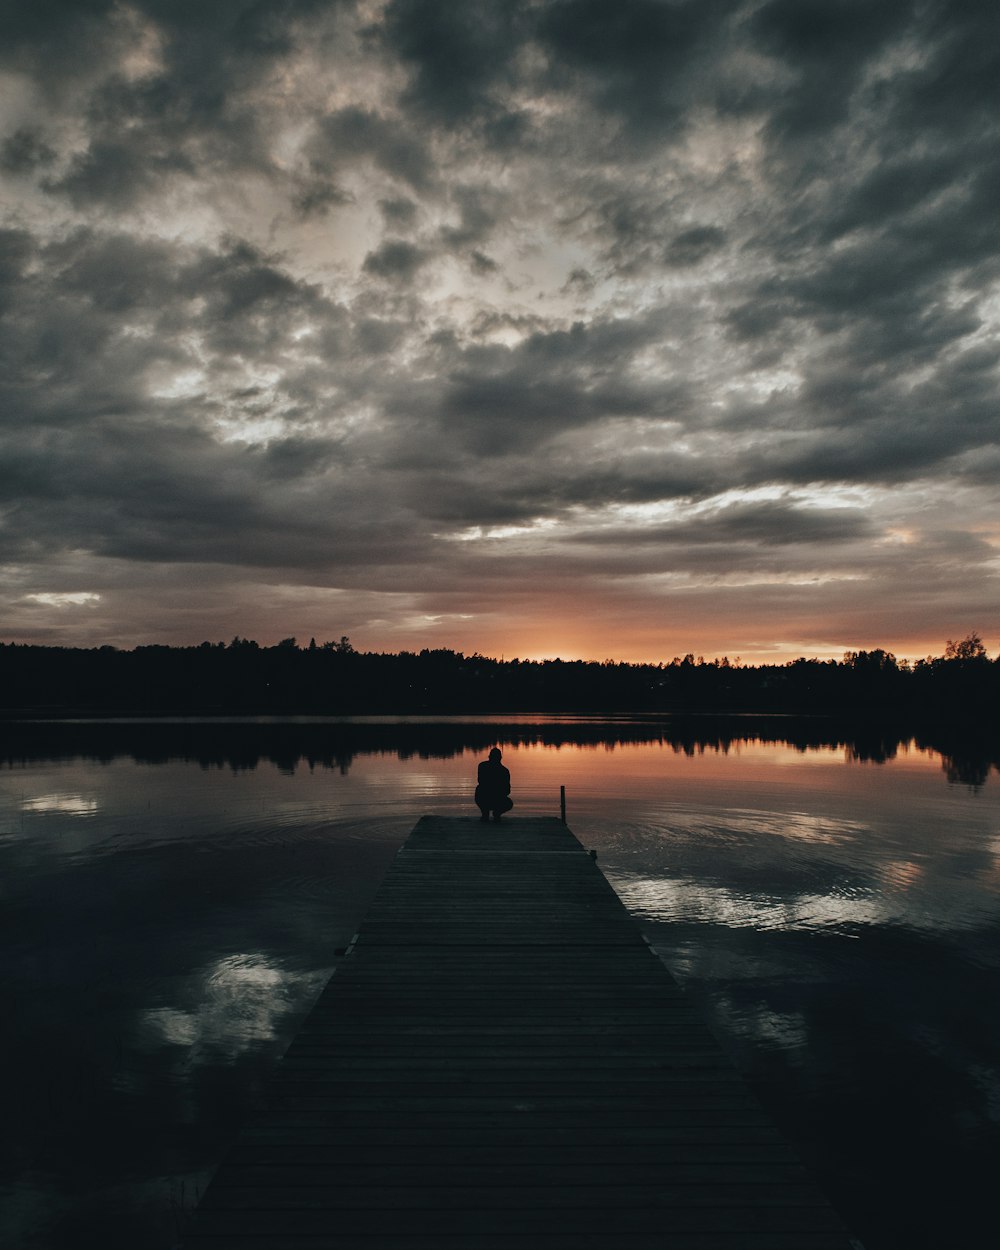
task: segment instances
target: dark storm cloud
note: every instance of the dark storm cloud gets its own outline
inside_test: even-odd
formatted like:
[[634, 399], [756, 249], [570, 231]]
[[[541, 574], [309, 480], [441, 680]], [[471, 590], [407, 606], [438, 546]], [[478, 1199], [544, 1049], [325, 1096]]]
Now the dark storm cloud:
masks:
[[984, 126], [996, 129], [1000, 91], [996, 71], [998, 53], [997, 36], [1000, 32], [1000, 11], [988, 0], [939, 0], [913, 9], [916, 28], [923, 57], [902, 78], [892, 121], [903, 130], [937, 133], [965, 133]]
[[511, 113], [502, 99], [514, 73], [511, 62], [527, 34], [531, 7], [520, 0], [486, 0], [473, 6], [441, 4], [434, 0], [392, 0], [385, 10], [383, 36], [387, 50], [411, 71], [410, 81], [404, 93], [403, 104], [447, 125], [463, 125], [484, 115], [496, 124]]
[[433, 164], [417, 130], [403, 127], [397, 119], [384, 117], [370, 110], [353, 106], [341, 109], [322, 119], [309, 149], [313, 169], [319, 171], [326, 165], [336, 168], [361, 158], [370, 159], [377, 168], [407, 184], [415, 191], [424, 189], [433, 176]]
[[335, 306], [317, 286], [293, 279], [277, 258], [241, 239], [227, 239], [218, 251], [206, 254], [180, 268], [177, 275], [179, 292], [190, 300], [203, 299], [208, 303], [200, 318], [210, 341], [221, 350], [250, 350], [270, 347], [286, 335], [296, 318], [337, 316]]
[[642, 415], [668, 419], [684, 413], [688, 393], [682, 382], [651, 386], [638, 371], [630, 373], [630, 363], [639, 352], [656, 342], [663, 329], [662, 319], [657, 317], [574, 324], [568, 329], [531, 332], [516, 348], [474, 345], [452, 352], [450, 366], [444, 374], [435, 415], [450, 433], [478, 455], [493, 457], [526, 452], [542, 446], [561, 431], [578, 429], [608, 418]]
[[670, 231], [670, 212], [668, 206], [633, 193], [616, 191], [612, 196], [599, 202], [594, 209], [597, 236], [605, 242], [600, 258], [622, 276], [635, 275], [656, 262], [657, 253], [662, 255], [667, 246], [666, 234]]
[[84, 69], [79, 49], [86, 45], [100, 60], [115, 39], [115, 31], [105, 23], [114, 6], [111, 0], [40, 0], [38, 4], [5, 6], [0, 12], [0, 62], [9, 67], [31, 73], [48, 84], [59, 82], [65, 75], [79, 73]]
[[665, 250], [664, 261], [668, 266], [680, 268], [698, 265], [723, 246], [726, 239], [725, 231], [713, 226], [697, 226], [683, 231], [673, 237]]
[[[43, 185], [53, 194], [67, 197], [74, 206], [103, 205], [113, 209], [128, 206], [183, 176], [197, 181], [211, 164], [276, 176], [253, 94], [295, 46], [303, 22], [326, 12], [352, 9], [352, 0], [288, 0], [266, 5], [254, 0], [224, 0], [208, 5], [140, 0], [126, 7], [108, 0], [77, 4], [69, 0], [44, 0], [29, 7], [13, 6], [0, 21], [0, 64], [31, 73], [52, 99], [80, 90], [88, 137], [85, 148], [71, 152], [58, 176], [49, 175]], [[155, 34], [155, 70], [135, 78], [122, 74], [118, 63], [140, 26]], [[332, 188], [313, 185], [298, 192], [299, 206], [307, 214], [337, 194]], [[46, 166], [53, 161], [42, 148]]]
[[56, 153], [45, 140], [41, 130], [28, 126], [22, 126], [7, 137], [0, 148], [0, 169], [9, 174], [24, 174], [49, 165], [56, 159]]
[[703, 546], [739, 544], [766, 547], [794, 544], [825, 544], [858, 540], [872, 536], [874, 530], [870, 519], [858, 508], [821, 509], [801, 507], [782, 501], [767, 501], [753, 504], [733, 505], [670, 524], [649, 526], [640, 533], [624, 528], [580, 532], [575, 541], [586, 543], [616, 543], [694, 546], [699, 560], [704, 558]]
[[769, 128], [776, 137], [801, 141], [847, 119], [851, 97], [868, 66], [890, 41], [906, 30], [913, 16], [914, 0], [884, 0], [874, 5], [862, 0], [772, 0], [759, 8], [749, 20], [749, 30], [761, 49], [778, 59], [791, 72], [793, 81], [779, 96], [769, 120]]
[[[81, 544], [103, 555], [129, 559], [301, 565], [328, 561], [330, 517], [343, 509], [337, 557], [348, 562], [406, 547], [406, 534], [398, 519], [352, 519], [361, 490], [344, 476], [345, 449], [329, 437], [290, 436], [257, 450], [238, 443], [220, 444], [206, 427], [218, 413], [218, 402], [195, 390], [184, 401], [155, 394], [155, 375], [163, 364], [190, 369], [214, 352], [223, 365], [235, 355], [252, 354], [260, 361], [291, 350], [292, 333], [303, 317], [337, 323], [340, 310], [310, 285], [295, 281], [268, 256], [245, 242], [229, 240], [220, 251], [199, 255], [177, 245], [84, 231], [34, 251], [26, 235], [8, 231], [3, 240], [8, 300], [18, 306], [17, 336], [4, 336], [8, 360], [3, 410], [9, 416], [0, 492], [17, 510], [15, 533], [26, 543], [54, 548]], [[34, 403], [30, 424], [19, 421], [40, 378], [46, 382], [45, 404]], [[252, 413], [258, 387], [239, 394], [240, 413]], [[197, 352], [185, 343], [200, 334]]]
[[389, 238], [365, 257], [362, 268], [367, 273], [375, 277], [407, 284], [412, 282], [420, 269], [430, 261], [431, 257], [430, 253], [406, 240]]
[[332, 209], [352, 202], [352, 197], [334, 181], [314, 176], [298, 179], [298, 185], [291, 195], [292, 206], [297, 215], [304, 219], [326, 216]]
[[[291, 50], [294, 24], [325, 9], [353, 7], [350, 0], [279, 0], [265, 5], [256, 0], [218, 0], [210, 5], [173, 0], [133, 0], [128, 11], [152, 21], [165, 37], [169, 58], [175, 69], [188, 68], [191, 87], [205, 95], [217, 87], [228, 68], [243, 58], [279, 58]], [[68, 74], [89, 72], [88, 58], [78, 55], [86, 47], [97, 61], [123, 38], [123, 16], [118, 0], [38, 0], [30, 6], [7, 6], [0, 17], [0, 42], [4, 62], [32, 72], [47, 82], [62, 83]], [[204, 71], [213, 66], [217, 71], [214, 77]]]
[[458, 214], [458, 222], [442, 226], [439, 237], [447, 248], [458, 251], [486, 242], [490, 237], [497, 224], [500, 211], [500, 197], [483, 187], [459, 186], [454, 190], [451, 198]]
[[589, 295], [594, 289], [596, 284], [594, 276], [587, 268], [579, 267], [571, 271], [562, 289], [562, 293], [572, 293], [583, 296]]
[[36, 242], [34, 236], [28, 231], [24, 229], [0, 228], [0, 298], [7, 307], [15, 301], [27, 265], [36, 252]]
[[388, 227], [394, 230], [403, 230], [410, 229], [416, 224], [419, 213], [417, 204], [411, 199], [404, 197], [395, 197], [379, 201], [379, 206]]
[[[88, 570], [124, 595], [130, 568], [188, 569], [177, 585], [237, 585], [240, 604], [253, 603], [252, 576], [361, 594], [376, 617], [378, 596], [422, 592], [424, 613], [552, 609], [538, 585], [577, 583], [582, 594], [640, 616], [661, 610], [643, 576], [776, 579], [756, 600], [769, 630], [800, 594], [829, 615], [836, 592], [800, 589], [819, 570], [858, 585], [879, 577], [915, 612], [919, 580], [934, 614], [947, 602], [997, 602], [993, 551], [998, 456], [997, 284], [1000, 279], [1000, 9], [974, 0], [524, 0], [464, 5], [418, 0], [358, 5], [324, 0], [40, 3], [0, 14], [0, 66], [12, 72], [9, 116], [0, 125], [0, 160], [12, 197], [0, 227], [0, 540], [18, 587], [86, 591]], [[746, 618], [747, 588], [712, 600], [713, 620]], [[874, 621], [877, 595], [858, 592], [853, 602]], [[796, 609], [800, 637], [823, 634]]]
[[73, 158], [66, 173], [58, 179], [48, 179], [44, 185], [48, 191], [64, 194], [76, 208], [100, 203], [112, 208], [127, 207], [153, 190], [163, 180], [174, 174], [194, 174], [194, 164], [184, 154], [170, 149], [152, 149], [148, 137], [139, 142], [119, 142], [94, 139], [85, 153]]
[[493, 258], [477, 249], [473, 249], [469, 255], [469, 265], [471, 270], [478, 275], [483, 276], [499, 272], [500, 266]]
[[[296, 569], [365, 564], [373, 560], [389, 567], [408, 558], [414, 550], [413, 523], [393, 509], [375, 516], [363, 506], [368, 487], [343, 472], [338, 449], [321, 440], [280, 440], [261, 450], [238, 446], [220, 447], [201, 431], [181, 424], [168, 425], [161, 409], [139, 423], [111, 420], [65, 431], [58, 440], [30, 440], [20, 444], [20, 454], [5, 458], [2, 495], [26, 501], [30, 510], [17, 517], [19, 539], [38, 551], [83, 545], [102, 557], [171, 563], [216, 563], [229, 566]], [[331, 524], [336, 532], [336, 550], [330, 548]]]
[[661, 141], [665, 132], [683, 125], [692, 97], [692, 87], [717, 53], [720, 32], [724, 31], [727, 18], [739, 7], [731, 0], [705, 0], [701, 3], [662, 4], [654, 0], [622, 0], [610, 6], [601, 0], [566, 0], [542, 7], [537, 34], [552, 57], [552, 76], [558, 85], [577, 85], [598, 113], [609, 113], [627, 124], [633, 139]]

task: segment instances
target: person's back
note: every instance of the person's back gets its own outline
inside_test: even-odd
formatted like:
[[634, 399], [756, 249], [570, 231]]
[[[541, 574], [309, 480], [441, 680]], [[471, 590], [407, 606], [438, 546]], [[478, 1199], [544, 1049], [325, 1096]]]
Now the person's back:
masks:
[[494, 747], [489, 753], [489, 758], [478, 765], [475, 801], [481, 812], [481, 820], [487, 821], [491, 812], [495, 821], [499, 821], [502, 814], [512, 808], [513, 802], [509, 797], [511, 785], [509, 770], [501, 763], [501, 751]]

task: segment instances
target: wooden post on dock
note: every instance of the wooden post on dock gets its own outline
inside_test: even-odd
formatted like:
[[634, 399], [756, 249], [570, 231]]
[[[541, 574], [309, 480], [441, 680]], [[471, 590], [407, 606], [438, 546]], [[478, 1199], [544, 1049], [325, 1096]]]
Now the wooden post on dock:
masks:
[[566, 825], [566, 789], [565, 785], [560, 785], [560, 819], [562, 824]]

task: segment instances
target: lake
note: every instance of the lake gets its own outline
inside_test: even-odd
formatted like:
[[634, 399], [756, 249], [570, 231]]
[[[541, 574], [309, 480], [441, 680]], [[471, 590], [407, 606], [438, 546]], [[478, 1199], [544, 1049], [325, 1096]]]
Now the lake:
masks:
[[559, 786], [568, 788], [568, 821], [753, 1086], [868, 1250], [976, 1244], [993, 1224], [992, 1195], [1000, 1160], [1000, 783], [996, 744], [953, 745], [780, 718], [678, 720], [515, 717], [209, 722], [9, 724], [0, 729], [0, 977], [5, 1008], [1, 1243], [26, 1248], [168, 1248], [354, 931], [395, 852], [421, 813], [470, 814], [476, 762], [498, 741], [513, 777], [514, 813], [558, 815]]

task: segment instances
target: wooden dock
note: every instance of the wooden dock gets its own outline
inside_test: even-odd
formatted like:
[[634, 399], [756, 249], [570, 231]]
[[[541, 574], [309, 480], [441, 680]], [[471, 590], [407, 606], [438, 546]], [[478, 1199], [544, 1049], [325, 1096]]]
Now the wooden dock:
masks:
[[505, 819], [500, 825], [425, 816], [415, 827], [383, 882], [357, 937], [278, 1067], [267, 1108], [248, 1129], [211, 1183], [195, 1216], [185, 1250], [657, 1250], [847, 1250], [852, 1244], [840, 1222], [651, 949], [599, 869], [569, 830], [556, 819]]

